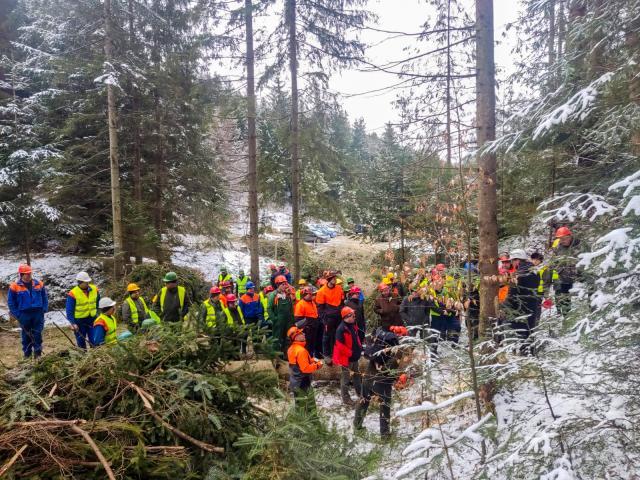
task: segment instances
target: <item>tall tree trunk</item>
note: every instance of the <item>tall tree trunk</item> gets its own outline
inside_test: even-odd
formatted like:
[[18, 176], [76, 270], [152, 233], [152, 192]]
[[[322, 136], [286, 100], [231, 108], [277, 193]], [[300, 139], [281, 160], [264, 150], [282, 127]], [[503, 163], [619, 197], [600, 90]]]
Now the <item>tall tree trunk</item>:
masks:
[[[109, 150], [111, 182], [112, 217], [113, 231], [114, 253], [114, 277], [118, 279], [122, 271], [123, 261], [123, 243], [121, 201], [119, 170], [117, 122], [117, 113], [115, 99], [115, 95], [111, 84], [107, 84], [107, 107], [109, 139]], [[105, 38], [104, 50], [106, 62], [108, 63], [110, 69], [113, 59], [113, 33], [111, 13], [111, 0], [105, 0], [104, 6]]]
[[252, 0], [245, 0], [246, 46], [247, 84], [247, 115], [248, 137], [248, 190], [249, 222], [249, 246], [251, 266], [251, 279], [257, 286], [259, 283], [259, 260], [258, 213], [257, 176], [257, 150], [256, 127], [256, 107], [254, 61], [253, 27], [252, 8]]
[[296, 10], [296, 0], [287, 0], [286, 7], [286, 11], [289, 34], [289, 61], [291, 80], [291, 118], [290, 139], [292, 198], [292, 229], [293, 251], [293, 275], [296, 280], [300, 275], [300, 229], [299, 208], [300, 204], [299, 193], [299, 185], [300, 183], [298, 150], [299, 148], [299, 105], [297, 77], [298, 64], [297, 59]]
[[447, 42], [446, 46], [447, 62], [446, 89], [446, 127], [447, 167], [452, 168], [452, 153], [451, 130], [451, 50], [450, 31], [451, 9], [451, 0], [447, 0], [447, 29], [446, 34]]
[[[635, 19], [631, 21], [629, 30], [625, 34], [625, 41], [629, 54], [629, 62], [637, 65], [640, 60], [640, 16], [636, 16]], [[640, 105], [640, 78], [633, 69], [632, 74], [628, 84], [628, 96], [630, 102]], [[632, 130], [630, 141], [631, 143], [630, 148], [632, 155], [640, 156], [640, 128], [636, 128]]]
[[[480, 337], [484, 336], [488, 321], [496, 316], [495, 299], [497, 295], [497, 284], [493, 278], [497, 273], [498, 248], [496, 155], [492, 153], [478, 153], [479, 178], [480, 182], [478, 203], [479, 245], [479, 270], [481, 278], [480, 289]], [[493, 16], [493, 0], [476, 0], [476, 126], [478, 149], [482, 149], [486, 143], [495, 139], [495, 78]]]
[[555, 4], [555, 0], [550, 0], [547, 6], [548, 10], [549, 27], [548, 46], [548, 62], [549, 90], [551, 91], [556, 88], [556, 74], [554, 70], [556, 59], [555, 43], [556, 37], [556, 25]]
[[[139, 100], [138, 91], [130, 84], [130, 93], [132, 96], [132, 114], [134, 126], [134, 142], [132, 166], [132, 177], [135, 211], [139, 219], [142, 214], [142, 204], [141, 155], [139, 113]], [[128, 0], [129, 45], [132, 52], [137, 52], [137, 48], [134, 25], [133, 0]], [[141, 242], [138, 228], [138, 232], [134, 232], [132, 241], [136, 264], [142, 264], [142, 259]]]

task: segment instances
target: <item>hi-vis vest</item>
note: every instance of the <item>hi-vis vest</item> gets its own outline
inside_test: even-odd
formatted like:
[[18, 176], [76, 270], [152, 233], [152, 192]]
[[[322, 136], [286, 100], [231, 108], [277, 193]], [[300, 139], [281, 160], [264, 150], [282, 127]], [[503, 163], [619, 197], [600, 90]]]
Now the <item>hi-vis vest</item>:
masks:
[[111, 316], [101, 313], [98, 317], [94, 322], [94, 327], [100, 326], [105, 328], [105, 337], [104, 344], [112, 344], [117, 342], [117, 334], [116, 336], [117, 323], [115, 317]]
[[222, 274], [219, 274], [218, 279], [218, 286], [219, 286], [224, 282], [233, 282], [233, 278], [232, 278], [231, 274], [227, 274], [224, 278]]
[[[178, 286], [178, 295], [181, 312], [184, 307], [184, 303], [186, 291], [185, 287], [181, 286]], [[163, 314], [164, 311], [164, 304], [166, 297], [167, 287], [162, 287], [160, 294], [160, 309]]]
[[[234, 321], [232, 316], [231, 315], [230, 310], [228, 307], [224, 307], [223, 310], [226, 315], [227, 319], [227, 322], [229, 326], [233, 326], [234, 325]], [[236, 307], [238, 313], [241, 321], [242, 325], [245, 325], [244, 314], [243, 316], [242, 310], [238, 307]]]
[[[132, 321], [135, 324], [139, 323], [139, 313], [137, 309], [136, 303], [129, 295], [126, 300], [130, 308]], [[145, 318], [149, 310], [144, 299], [142, 297], [138, 297], [142, 305], [144, 310]]]
[[[543, 278], [545, 273], [548, 268], [548, 266], [544, 266], [538, 271], [540, 279], [539, 284], [537, 291], [537, 293], [541, 295], [544, 294], [544, 287], [545, 287]], [[553, 269], [552, 274], [552, 282], [559, 280], [559, 275], [557, 271]]]
[[263, 307], [263, 311], [264, 319], [268, 321], [268, 309], [267, 311], [268, 305], [268, 299], [267, 295], [264, 294], [264, 292], [260, 291], [259, 295], [260, 301]]
[[207, 327], [212, 328], [216, 326], [216, 320], [217, 320], [215, 308], [211, 303], [209, 298], [202, 303], [206, 309], [206, 319], [205, 319]]
[[78, 319], [95, 317], [97, 313], [97, 304], [98, 288], [93, 284], [89, 284], [88, 296], [79, 286], [74, 287], [70, 292], [75, 299], [75, 303], [74, 318]]
[[246, 284], [249, 280], [249, 277], [245, 275], [242, 279], [238, 278], [236, 281], [236, 283], [238, 287], [238, 295], [240, 296], [247, 292], [246, 286]]

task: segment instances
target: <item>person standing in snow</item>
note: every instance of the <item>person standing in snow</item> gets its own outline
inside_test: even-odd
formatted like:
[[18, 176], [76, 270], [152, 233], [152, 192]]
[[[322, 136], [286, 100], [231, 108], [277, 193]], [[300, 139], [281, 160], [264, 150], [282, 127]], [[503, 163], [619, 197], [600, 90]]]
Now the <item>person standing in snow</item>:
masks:
[[364, 305], [361, 301], [362, 295], [362, 291], [359, 286], [351, 286], [346, 294], [345, 306], [352, 308], [355, 311], [357, 327], [360, 335], [361, 342], [363, 345], [365, 341], [366, 325], [366, 320], [365, 316]]
[[537, 308], [538, 298], [537, 291], [539, 283], [539, 277], [532, 263], [528, 260], [528, 256], [524, 250], [520, 249], [515, 249], [510, 255], [512, 263], [515, 269], [515, 278], [511, 280], [511, 283], [507, 297], [503, 305], [510, 322], [510, 328], [515, 331], [518, 337], [526, 341], [521, 350], [522, 353], [530, 353], [529, 338], [532, 331], [536, 323]]
[[398, 368], [397, 353], [394, 347], [398, 347], [400, 337], [408, 335], [405, 327], [397, 326], [378, 327], [371, 344], [365, 348], [365, 356], [369, 361], [365, 375], [365, 381], [363, 385], [363, 395], [356, 406], [354, 425], [355, 430], [361, 430], [372, 396], [376, 394], [380, 399], [380, 433], [383, 439], [388, 439], [391, 435], [390, 424], [392, 393], [393, 386], [398, 377]]
[[569, 228], [564, 226], [557, 229], [555, 233], [555, 240], [552, 245], [553, 250], [549, 267], [553, 271], [557, 272], [557, 280], [554, 281], [554, 286], [556, 306], [560, 314], [565, 318], [571, 310], [571, 296], [570, 291], [578, 277], [577, 266], [580, 243], [573, 235]]
[[44, 284], [40, 281], [32, 278], [32, 269], [30, 265], [22, 264], [18, 268], [18, 280], [10, 284], [7, 301], [11, 316], [17, 319], [21, 328], [21, 337], [22, 349], [25, 359], [33, 355], [36, 359], [42, 355], [42, 331], [44, 327], [44, 315], [48, 309], [48, 296]]
[[286, 355], [286, 332], [294, 323], [293, 309], [295, 300], [295, 291], [288, 283], [284, 276], [280, 275], [275, 278], [277, 289], [269, 295], [268, 310], [269, 319], [272, 325], [272, 334], [276, 348], [283, 356]]
[[245, 271], [240, 268], [238, 277], [235, 283], [235, 293], [237, 297], [239, 297], [245, 294], [247, 290], [247, 283], [250, 281], [248, 276], [245, 275]]
[[305, 346], [306, 346], [306, 338], [303, 330], [293, 325], [287, 332], [287, 336], [291, 342], [291, 346], [287, 350], [287, 358], [289, 366], [289, 388], [294, 397], [296, 410], [307, 415], [316, 415], [316, 407], [313, 389], [311, 383], [311, 379], [312, 373], [323, 367], [322, 361], [312, 358]]
[[316, 303], [318, 307], [318, 312], [319, 318], [324, 329], [323, 336], [323, 354], [327, 365], [331, 365], [333, 348], [335, 341], [335, 332], [341, 320], [340, 311], [343, 305], [344, 295], [343, 289], [337, 285], [337, 273], [333, 271], [326, 273], [325, 279], [328, 282], [320, 288], [316, 296]]
[[417, 288], [413, 288], [410, 294], [403, 299], [400, 308], [400, 314], [404, 323], [412, 333], [419, 337], [426, 329], [429, 325], [429, 311], [426, 300], [422, 299]]
[[375, 313], [379, 315], [380, 319], [380, 326], [386, 328], [392, 326], [398, 326], [403, 325], [402, 319], [400, 313], [401, 298], [392, 294], [391, 285], [385, 282], [383, 282], [378, 285], [378, 289], [380, 293], [379, 297], [375, 299], [374, 307], [373, 308]]
[[91, 283], [92, 280], [88, 273], [83, 271], [76, 275], [77, 286], [69, 291], [66, 300], [66, 315], [74, 332], [78, 346], [85, 350], [87, 346], [87, 342], [93, 346], [93, 337], [92, 333], [94, 321], [97, 315], [98, 308], [98, 304], [100, 300], [100, 296], [97, 286]]
[[336, 331], [335, 343], [333, 351], [333, 362], [341, 367], [340, 386], [341, 395], [343, 403], [350, 406], [354, 404], [349, 392], [349, 385], [352, 380], [352, 382], [358, 398], [362, 396], [361, 376], [358, 363], [362, 353], [363, 345], [361, 340], [362, 336], [359, 330], [356, 320], [356, 311], [346, 305], [341, 311], [342, 321]]
[[315, 357], [320, 357], [322, 354], [322, 330], [319, 323], [317, 306], [313, 300], [313, 291], [311, 287], [307, 286], [297, 291], [301, 297], [296, 303], [294, 309], [294, 315], [295, 325], [304, 331], [306, 340], [306, 347], [310, 354]]

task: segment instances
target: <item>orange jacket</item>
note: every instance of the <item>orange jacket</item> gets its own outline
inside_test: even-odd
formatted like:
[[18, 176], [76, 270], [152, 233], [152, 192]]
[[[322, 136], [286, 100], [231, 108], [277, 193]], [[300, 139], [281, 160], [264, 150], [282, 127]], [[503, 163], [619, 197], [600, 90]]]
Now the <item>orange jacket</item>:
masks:
[[296, 304], [294, 310], [294, 317], [314, 318], [318, 318], [318, 313], [317, 306], [312, 300], [311, 302], [301, 299]]
[[316, 296], [316, 304], [320, 305], [324, 305], [324, 304], [336, 307], [340, 306], [342, 304], [344, 297], [344, 293], [343, 289], [338, 286], [334, 286], [333, 288], [329, 288], [326, 284], [320, 288]]
[[320, 363], [312, 359], [305, 347], [305, 342], [293, 342], [287, 351], [288, 361], [291, 366], [297, 366], [302, 374], [309, 374], [314, 372], [320, 368]]
[[508, 295], [509, 289], [509, 285], [503, 285], [505, 286], [500, 286], [498, 290], [498, 297], [499, 303], [503, 303], [506, 299]]

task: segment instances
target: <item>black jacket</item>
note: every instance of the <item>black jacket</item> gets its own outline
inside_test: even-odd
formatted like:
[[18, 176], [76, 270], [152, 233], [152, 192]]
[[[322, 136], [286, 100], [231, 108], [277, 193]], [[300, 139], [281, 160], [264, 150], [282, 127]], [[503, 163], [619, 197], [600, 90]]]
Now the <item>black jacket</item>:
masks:
[[429, 321], [428, 320], [429, 312], [427, 302], [419, 297], [412, 300], [408, 296], [403, 299], [400, 308], [401, 317], [406, 326], [417, 326], [428, 325]]
[[364, 305], [357, 299], [349, 298], [345, 301], [345, 305], [353, 309], [356, 313], [356, 323], [358, 327], [358, 331], [361, 341], [364, 345], [366, 330], [366, 322], [364, 310]]
[[536, 311], [538, 298], [537, 293], [537, 289], [539, 285], [540, 279], [533, 266], [530, 262], [521, 260], [516, 273], [517, 284], [510, 284], [509, 292], [505, 302], [504, 306], [507, 311], [508, 316], [514, 317], [534, 314]]

